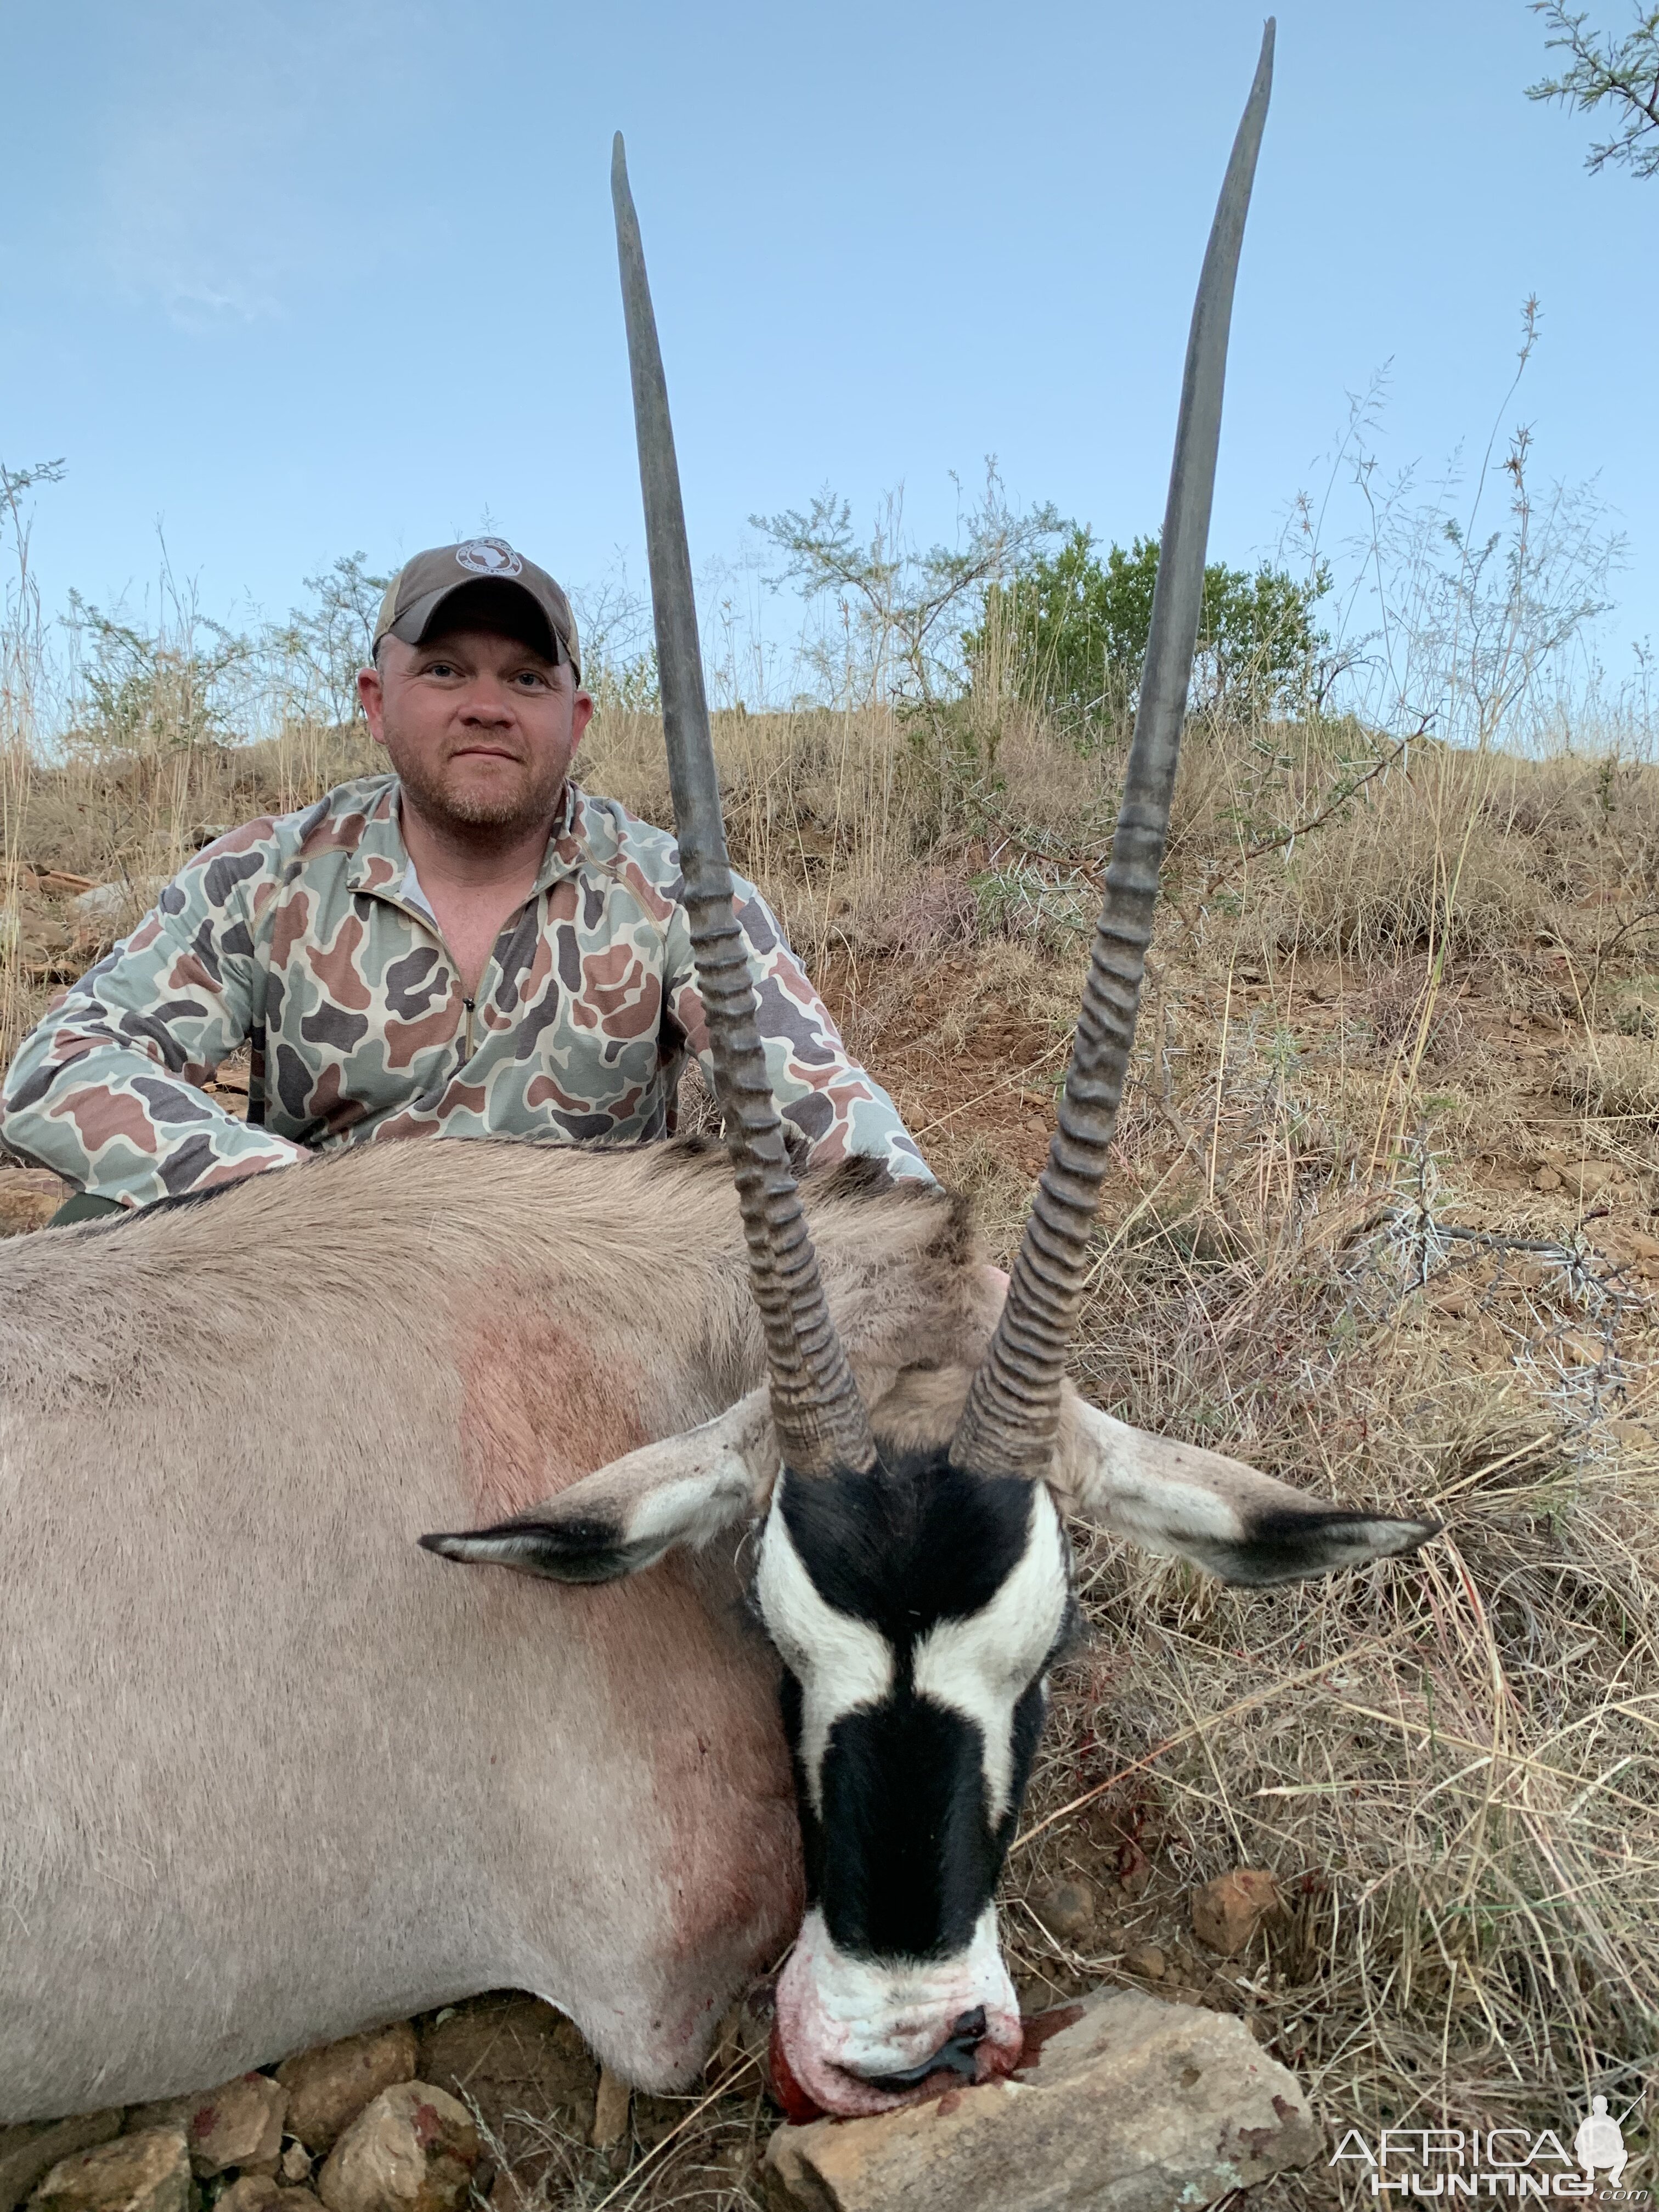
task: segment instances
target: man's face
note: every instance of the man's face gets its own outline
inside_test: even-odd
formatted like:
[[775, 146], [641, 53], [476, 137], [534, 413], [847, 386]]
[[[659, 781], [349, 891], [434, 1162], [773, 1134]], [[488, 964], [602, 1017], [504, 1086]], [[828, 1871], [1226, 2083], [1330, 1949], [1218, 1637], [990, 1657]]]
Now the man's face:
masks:
[[591, 696], [577, 686], [568, 664], [554, 665], [532, 646], [494, 630], [457, 629], [412, 647], [390, 635], [382, 641], [379, 665], [359, 673], [359, 690], [373, 737], [386, 749], [410, 802], [435, 828], [525, 831], [550, 822], [576, 748], [593, 711]]

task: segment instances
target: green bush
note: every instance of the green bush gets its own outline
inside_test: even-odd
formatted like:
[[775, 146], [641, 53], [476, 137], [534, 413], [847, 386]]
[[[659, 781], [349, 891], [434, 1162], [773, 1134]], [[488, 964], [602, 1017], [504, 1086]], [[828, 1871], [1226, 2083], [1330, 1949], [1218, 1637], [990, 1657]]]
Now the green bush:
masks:
[[[1011, 580], [988, 587], [980, 628], [963, 635], [963, 648], [975, 667], [1085, 738], [1120, 725], [1133, 709], [1149, 632], [1158, 556], [1158, 539], [1136, 538], [1128, 551], [1114, 543], [1102, 559], [1087, 527], [1077, 526], [1056, 553], [1031, 558]], [[1196, 701], [1207, 705], [1244, 705], [1279, 714], [1312, 693], [1316, 661], [1327, 640], [1313, 622], [1313, 607], [1330, 586], [1323, 568], [1304, 583], [1264, 562], [1254, 573], [1213, 562], [1206, 567], [1194, 686]]]

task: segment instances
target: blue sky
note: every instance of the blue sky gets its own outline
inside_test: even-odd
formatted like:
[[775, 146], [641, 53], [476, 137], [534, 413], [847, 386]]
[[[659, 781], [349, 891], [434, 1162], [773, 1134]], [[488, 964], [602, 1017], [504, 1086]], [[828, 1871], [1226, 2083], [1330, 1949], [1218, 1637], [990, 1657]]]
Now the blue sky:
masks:
[[[46, 599], [140, 597], [156, 570], [155, 527], [210, 612], [286, 610], [307, 573], [357, 547], [382, 568], [428, 544], [491, 526], [578, 585], [637, 552], [641, 530], [607, 185], [611, 131], [626, 131], [669, 372], [696, 558], [740, 559], [750, 514], [799, 504], [831, 483], [863, 511], [898, 483], [920, 536], [949, 534], [957, 495], [995, 453], [1008, 487], [1124, 538], [1159, 518], [1191, 289], [1223, 162], [1252, 69], [1261, 15], [1234, 0], [1161, 0], [1160, 5], [843, 0], [831, 10], [713, 0], [564, 8], [550, 0], [58, 1], [51, 9], [6, 0], [7, 127], [0, 140], [0, 455], [13, 465], [62, 454], [70, 474], [37, 504], [34, 553]], [[1279, 10], [1279, 71], [1240, 285], [1212, 550], [1238, 562], [1273, 550], [1295, 493], [1322, 494], [1352, 393], [1389, 365], [1377, 447], [1384, 470], [1484, 447], [1510, 379], [1522, 300], [1539, 295], [1542, 340], [1503, 422], [1532, 425], [1536, 480], [1597, 477], [1630, 545], [1605, 637], [1610, 662], [1659, 624], [1659, 466], [1651, 431], [1659, 334], [1659, 185], [1583, 171], [1589, 124], [1522, 97], [1546, 64], [1541, 24], [1521, 0], [1291, 0]], [[1624, 27], [1629, 0], [1597, 0], [1600, 21]]]

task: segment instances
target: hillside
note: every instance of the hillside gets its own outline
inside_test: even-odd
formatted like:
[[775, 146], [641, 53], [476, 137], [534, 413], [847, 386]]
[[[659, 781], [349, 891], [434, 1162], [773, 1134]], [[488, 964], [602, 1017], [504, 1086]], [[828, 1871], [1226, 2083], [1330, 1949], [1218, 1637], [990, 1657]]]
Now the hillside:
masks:
[[[1423, 1555], [1321, 1589], [1241, 1595], [1079, 1530], [1091, 1644], [1065, 1672], [1005, 1897], [1010, 1957], [1032, 2003], [1116, 1979], [1243, 2010], [1334, 2126], [1526, 2124], [1571, 2130], [1592, 2086], [1633, 2103], [1659, 2030], [1659, 1822], [1655, 1821], [1659, 1401], [1659, 767], [1568, 755], [1540, 760], [1382, 745], [1339, 725], [1194, 729], [1077, 1376], [1100, 1404], [1142, 1425], [1189, 1435], [1348, 1502], [1431, 1511], [1447, 1530]], [[1034, 721], [904, 723], [871, 715], [723, 716], [717, 732], [734, 859], [772, 897], [859, 1055], [890, 1088], [939, 1176], [974, 1194], [992, 1250], [1006, 1260], [1048, 1146], [1115, 800], [1115, 753], [1086, 757]], [[214, 831], [264, 807], [295, 804], [358, 763], [349, 734], [310, 732], [278, 744], [16, 769], [7, 791], [5, 1045], [146, 903], [151, 883]], [[738, 2203], [757, 2107], [745, 2078], [659, 2161], [651, 2203]], [[1290, 1909], [1238, 1960], [1207, 1952], [1188, 1926], [1193, 1888], [1237, 1865], [1273, 1870]], [[598, 723], [580, 765], [584, 782], [666, 820], [659, 730], [647, 716], [611, 714]], [[520, 2133], [523, 2172], [551, 2203], [597, 2203], [605, 2157]], [[23, 1229], [51, 1210], [44, 1179], [0, 1167], [0, 1218]], [[1338, 2203], [1328, 2172], [1279, 2187], [1275, 2204]]]

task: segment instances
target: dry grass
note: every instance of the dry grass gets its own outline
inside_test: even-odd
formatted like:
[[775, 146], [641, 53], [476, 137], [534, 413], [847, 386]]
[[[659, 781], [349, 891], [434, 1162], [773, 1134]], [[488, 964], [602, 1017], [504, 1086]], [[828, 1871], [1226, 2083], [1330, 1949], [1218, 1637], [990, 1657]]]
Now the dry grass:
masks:
[[1609, 1120], [1632, 1121], [1650, 1135], [1659, 1115], [1659, 1053], [1650, 1036], [1618, 1035], [1589, 1037], [1569, 1048], [1556, 1079], [1556, 1090], [1562, 1096], [1583, 1106], [1588, 1115]]
[[[1353, 769], [1352, 732], [1196, 731], [1078, 1366], [1086, 1389], [1127, 1418], [1229, 1447], [1301, 1485], [1443, 1516], [1448, 1532], [1419, 1559], [1285, 1594], [1234, 1594], [1080, 1532], [1091, 1648], [1065, 1675], [1006, 1890], [1010, 1953], [1032, 2001], [1131, 1974], [1126, 1954], [1155, 1941], [1170, 1963], [1160, 1985], [1244, 2012], [1334, 2125], [1575, 2125], [1591, 2089], [1638, 2100], [1659, 2039], [1659, 1647], [1653, 1631], [1659, 1431], [1653, 1297], [1658, 1287], [1659, 769], [1413, 750], [1311, 830]], [[1063, 1071], [1097, 866], [1115, 804], [1115, 757], [1085, 760], [1034, 726], [926, 729], [875, 714], [722, 717], [717, 732], [734, 857], [776, 902], [860, 1052], [890, 1085], [940, 1175], [972, 1190], [999, 1253], [1016, 1242]], [[174, 763], [13, 769], [4, 848], [16, 915], [5, 1012], [11, 1036], [81, 957], [59, 896], [21, 866], [137, 880], [163, 872], [208, 829], [319, 787], [349, 760], [349, 741], [316, 737]], [[763, 2119], [746, 2072], [615, 2199], [629, 2206], [752, 2204]], [[1187, 1932], [1191, 1885], [1241, 1863], [1274, 1869], [1293, 1910], [1243, 1961], [1208, 1959]], [[648, 717], [612, 715], [593, 732], [584, 779], [660, 820], [668, 813], [659, 730]], [[1028, 1905], [1065, 1875], [1085, 1876], [1103, 1903], [1086, 1955], [1048, 1937]], [[532, 2197], [593, 2209], [623, 2179], [617, 2160], [569, 2143]], [[636, 2156], [697, 2101], [640, 2104]], [[1280, 2186], [1275, 2204], [1340, 2202], [1328, 2172]]]
[[[128, 754], [77, 748], [52, 767], [39, 766], [21, 741], [6, 749], [0, 819], [0, 1055], [7, 1060], [61, 983], [77, 975], [140, 917], [160, 884], [194, 851], [241, 820], [301, 805], [336, 782], [377, 766], [373, 749], [363, 734], [301, 726], [275, 741], [242, 746], [208, 744]], [[75, 908], [76, 883], [76, 878], [112, 887], [99, 911], [88, 915]]]

